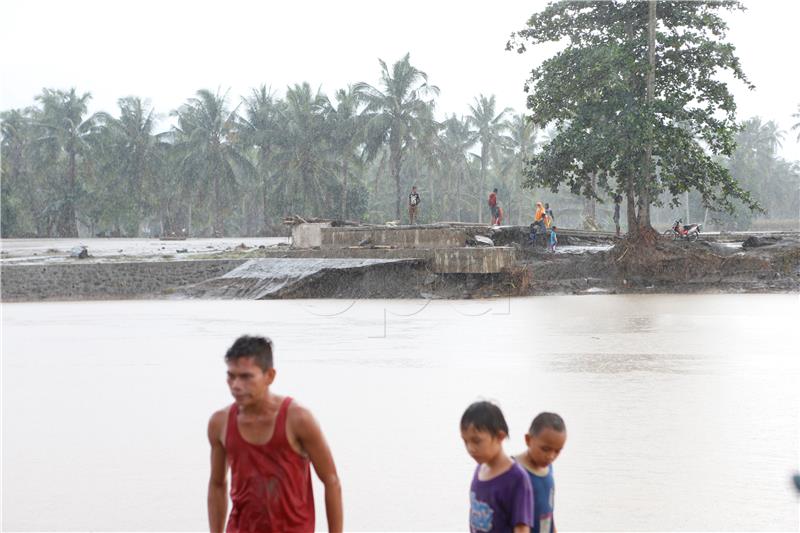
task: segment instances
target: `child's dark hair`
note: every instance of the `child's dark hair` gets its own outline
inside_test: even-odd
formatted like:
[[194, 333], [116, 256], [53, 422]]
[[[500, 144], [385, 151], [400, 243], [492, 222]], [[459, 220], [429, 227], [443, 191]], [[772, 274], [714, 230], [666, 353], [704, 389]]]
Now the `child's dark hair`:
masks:
[[463, 432], [472, 426], [479, 431], [486, 431], [493, 436], [498, 436], [500, 432], [504, 433], [507, 438], [509, 434], [508, 426], [502, 412], [499, 407], [487, 401], [479, 401], [472, 404], [467, 408], [462, 416], [460, 423], [460, 427]]
[[537, 415], [531, 424], [529, 431], [530, 435], [535, 436], [541, 433], [544, 429], [549, 428], [557, 432], [564, 433], [566, 430], [565, 424], [561, 416], [555, 413], [543, 412]]
[[273, 368], [273, 364], [272, 341], [268, 338], [260, 336], [253, 336], [243, 335], [236, 340], [226, 353], [225, 358], [226, 362], [234, 361], [244, 357], [252, 357], [256, 365], [260, 367], [263, 372]]

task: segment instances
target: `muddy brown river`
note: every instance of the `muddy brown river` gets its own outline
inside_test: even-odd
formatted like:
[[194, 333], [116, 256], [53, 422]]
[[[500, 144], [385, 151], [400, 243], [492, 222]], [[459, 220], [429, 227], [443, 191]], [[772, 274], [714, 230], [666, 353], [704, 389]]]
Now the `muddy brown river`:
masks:
[[[800, 467], [800, 301], [797, 295], [599, 295], [521, 298], [486, 301], [112, 301], [77, 303], [18, 303], [2, 305], [2, 530], [196, 531], [205, 529], [208, 462], [206, 423], [211, 412], [229, 402], [222, 355], [235, 337], [243, 333], [268, 334], [276, 343], [276, 392], [292, 395], [315, 411], [332, 447], [343, 485], [347, 531], [463, 531], [467, 528], [469, 483], [474, 467], [460, 440], [458, 422], [463, 409], [475, 399], [493, 399], [501, 405], [512, 428], [506, 451], [521, 451], [524, 431], [537, 411], [552, 410], [564, 416], [570, 437], [556, 465], [556, 523], [559, 530], [797, 530], [800, 526], [800, 504], [790, 485], [790, 475]], [[318, 528], [326, 528], [320, 484], [316, 485]]]

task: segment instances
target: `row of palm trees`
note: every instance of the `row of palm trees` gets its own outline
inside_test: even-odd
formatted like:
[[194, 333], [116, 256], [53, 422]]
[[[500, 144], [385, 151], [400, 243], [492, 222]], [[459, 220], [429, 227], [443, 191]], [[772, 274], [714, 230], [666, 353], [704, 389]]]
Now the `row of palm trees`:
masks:
[[[522, 189], [520, 179], [526, 159], [539, 148], [537, 127], [510, 109], [498, 109], [494, 96], [478, 95], [464, 118], [452, 115], [436, 121], [435, 104], [439, 89], [428, 82], [427, 74], [411, 65], [408, 54], [391, 66], [382, 61], [379, 84], [357, 83], [328, 96], [306, 83], [292, 85], [281, 98], [265, 86], [257, 87], [237, 102], [225, 92], [201, 90], [170, 114], [173, 124], [168, 131], [158, 132], [160, 118], [146, 101], [136, 97], [121, 98], [117, 116], [102, 112], [88, 116], [89, 93], [45, 89], [36, 98], [37, 106], [2, 113], [2, 199], [0, 229], [4, 236], [73, 236], [103, 234], [135, 236], [186, 232], [191, 235], [252, 235], [277, 233], [283, 217], [290, 214], [378, 222], [403, 219], [403, 202], [412, 183], [423, 193], [422, 220], [485, 221], [487, 192], [497, 186], [508, 223], [528, 223], [534, 200], [550, 200], [557, 208], [560, 222], [578, 226], [589, 217], [593, 225], [610, 225], [611, 201], [598, 209], [594, 202], [566, 193]], [[776, 156], [783, 134], [774, 123], [754, 118], [745, 122], [737, 140], [740, 148], [725, 163], [744, 187], [754, 192], [770, 217], [792, 219], [798, 211], [798, 164]], [[733, 218], [718, 216], [725, 224], [746, 227], [753, 215], [744, 210]], [[699, 196], [689, 195], [685, 204], [700, 212]], [[655, 209], [654, 220], [669, 220], [674, 213]], [[541, 137], [542, 144], [558, 132], [547, 131]]]
[[527, 213], [532, 196], [518, 186], [523, 160], [535, 147], [537, 128], [509, 109], [498, 110], [494, 96], [477, 96], [467, 117], [450, 116], [439, 122], [434, 116], [438, 88], [428, 82], [427, 74], [412, 65], [408, 55], [391, 65], [381, 61], [380, 84], [357, 83], [335, 92], [332, 99], [304, 82], [289, 87], [282, 98], [263, 85], [235, 103], [227, 92], [202, 90], [170, 114], [174, 125], [167, 131], [158, 133], [159, 117], [145, 99], [133, 97], [120, 98], [118, 116], [103, 112], [88, 116], [89, 93], [44, 89], [33, 107], [2, 113], [3, 234], [72, 237], [82, 233], [131, 235], [178, 232], [219, 235], [270, 233], [287, 214], [375, 221], [402, 220], [406, 190], [415, 182], [424, 193], [426, 219], [483, 220], [487, 190], [498, 185], [511, 201], [505, 208], [508, 215], [521, 217], [523, 203]]

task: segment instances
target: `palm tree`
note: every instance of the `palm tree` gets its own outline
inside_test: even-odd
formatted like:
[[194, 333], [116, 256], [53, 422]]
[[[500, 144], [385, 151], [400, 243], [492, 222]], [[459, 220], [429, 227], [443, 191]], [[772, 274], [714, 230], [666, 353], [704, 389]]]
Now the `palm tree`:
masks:
[[799, 103], [797, 107], [798, 111], [796, 113], [792, 114], [792, 117], [799, 120], [790, 128], [793, 130], [798, 130], [797, 142], [800, 142], [800, 105]]
[[237, 173], [252, 173], [252, 166], [240, 150], [238, 140], [236, 108], [232, 111], [228, 110], [226, 99], [228, 94], [213, 93], [205, 89], [197, 91], [197, 97], [190, 100], [173, 113], [178, 119], [178, 124], [175, 128], [178, 147], [181, 152], [181, 166], [185, 171], [196, 174], [202, 188], [210, 186], [213, 199], [213, 236], [222, 236], [224, 232], [224, 218], [225, 214], [224, 197], [225, 193], [235, 191], [237, 187]]
[[473, 146], [477, 138], [476, 133], [471, 130], [468, 122], [453, 115], [443, 122], [443, 131], [439, 137], [438, 154], [442, 169], [445, 173], [447, 184], [446, 189], [450, 201], [445, 203], [455, 207], [455, 216], [458, 221], [462, 221], [462, 188], [469, 175], [468, 149]]
[[496, 100], [494, 94], [487, 98], [482, 93], [475, 101], [475, 105], [470, 106], [470, 115], [468, 119], [470, 125], [476, 128], [477, 138], [481, 145], [480, 160], [480, 191], [478, 195], [480, 202], [478, 206], [478, 221], [482, 223], [483, 203], [482, 195], [486, 192], [486, 176], [491, 158], [497, 161], [498, 157], [498, 150], [510, 143], [506, 133], [509, 128], [504, 116], [512, 110], [508, 107], [496, 114]]
[[507, 183], [508, 198], [507, 202], [506, 219], [510, 223], [514, 220], [522, 221], [517, 210], [517, 206], [524, 205], [524, 199], [525, 193], [521, 186], [521, 178], [527, 159], [532, 156], [537, 144], [538, 127], [524, 114], [514, 114], [509, 122], [509, 143], [502, 152], [503, 158], [499, 170], [499, 174]]
[[161, 195], [157, 181], [163, 162], [166, 145], [163, 134], [159, 135], [154, 133], [157, 117], [149, 102], [133, 96], [119, 99], [120, 117], [115, 118], [105, 113], [98, 113], [98, 121], [102, 123], [104, 130], [109, 136], [111, 160], [109, 164], [113, 173], [117, 174], [121, 182], [120, 193], [132, 207], [134, 221], [138, 224], [152, 206], [151, 202]]
[[[30, 172], [33, 158], [31, 152], [33, 137], [31, 129], [31, 109], [22, 110], [14, 109], [0, 113], [0, 154], [0, 173], [3, 177], [0, 181], [0, 229], [3, 237], [11, 237], [24, 232], [23, 219], [26, 212], [36, 213], [35, 194], [29, 194], [36, 188], [34, 172]], [[40, 211], [38, 219], [43, 218]]]
[[56, 223], [56, 235], [60, 237], [78, 237], [76, 205], [81, 195], [78, 180], [78, 159], [89, 157], [91, 150], [90, 140], [96, 124], [96, 115], [83, 119], [88, 110], [88, 101], [92, 98], [89, 92], [78, 95], [73, 87], [67, 92], [59, 90], [44, 89], [41, 95], [35, 97], [42, 105], [41, 118], [35, 124], [43, 131], [38, 141], [49, 146], [60, 162], [62, 153], [65, 158], [66, 167], [58, 192]]
[[336, 104], [329, 112], [329, 123], [333, 147], [337, 154], [339, 169], [342, 180], [342, 187], [340, 217], [345, 220], [348, 218], [347, 200], [348, 182], [351, 167], [360, 163], [359, 157], [356, 152], [359, 145], [363, 144], [364, 132], [364, 117], [359, 114], [360, 96], [353, 86], [348, 86], [347, 90], [341, 89], [335, 93]]
[[428, 75], [410, 64], [410, 54], [406, 55], [394, 64], [391, 71], [385, 62], [379, 59], [381, 67], [381, 90], [363, 82], [356, 84], [355, 89], [366, 104], [365, 111], [368, 117], [366, 128], [366, 151], [368, 159], [372, 160], [380, 153], [383, 146], [388, 143], [390, 172], [396, 187], [395, 195], [396, 217], [400, 220], [401, 190], [401, 173], [404, 157], [416, 139], [421, 138], [434, 124], [433, 116], [434, 100], [426, 100], [427, 95], [438, 96], [439, 88], [428, 84]]
[[263, 231], [266, 235], [269, 225], [269, 195], [272, 176], [271, 170], [271, 162], [278, 142], [277, 137], [279, 130], [278, 120], [282, 112], [282, 103], [275, 100], [272, 91], [262, 84], [260, 87], [253, 89], [249, 98], [242, 98], [245, 106], [244, 116], [240, 118], [240, 130], [242, 143], [256, 148], [256, 159], [255, 172], [260, 181], [261, 197], [263, 206], [262, 217]]
[[288, 204], [289, 209], [294, 209], [295, 201], [299, 201], [303, 209], [312, 209], [318, 216], [335, 212], [334, 201], [328, 201], [332, 187], [330, 181], [335, 177], [335, 163], [331, 154], [329, 125], [326, 121], [330, 108], [330, 103], [327, 97], [318, 90], [313, 92], [308, 82], [297, 84], [287, 90], [284, 109], [281, 115], [280, 150], [276, 157], [276, 167], [281, 172], [276, 184]]

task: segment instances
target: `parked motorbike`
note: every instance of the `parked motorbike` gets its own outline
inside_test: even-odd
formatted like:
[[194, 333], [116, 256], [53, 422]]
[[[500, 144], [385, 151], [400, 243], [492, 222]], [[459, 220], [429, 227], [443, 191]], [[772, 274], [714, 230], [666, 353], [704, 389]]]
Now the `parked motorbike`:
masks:
[[682, 224], [682, 219], [677, 219], [674, 223], [671, 229], [665, 231], [664, 236], [671, 236], [674, 240], [683, 239], [690, 241], [696, 241], [701, 231], [702, 224]]

